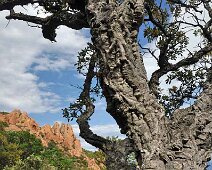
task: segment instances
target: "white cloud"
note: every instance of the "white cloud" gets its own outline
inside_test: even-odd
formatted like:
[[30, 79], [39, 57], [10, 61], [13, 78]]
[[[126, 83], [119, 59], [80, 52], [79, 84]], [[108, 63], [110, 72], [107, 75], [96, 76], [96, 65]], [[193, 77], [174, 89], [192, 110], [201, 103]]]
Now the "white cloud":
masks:
[[55, 71], [59, 71], [63, 69], [70, 68], [71, 68], [73, 63], [70, 63], [74, 61], [70, 60], [69, 62], [69, 60], [57, 58], [56, 60], [51, 60], [51, 59], [44, 56], [44, 57], [37, 58], [36, 62], [35, 63], [39, 64], [35, 66], [34, 65], [33, 70], [38, 71], [49, 71], [47, 70]]
[[[39, 77], [29, 71], [31, 70], [38, 71], [38, 70], [55, 71], [59, 71], [71, 68], [76, 60], [76, 55], [79, 50], [84, 47], [89, 40], [83, 36], [81, 32], [62, 27], [57, 30], [57, 43], [52, 43], [42, 37], [41, 29], [28, 27], [27, 22], [11, 20], [8, 26], [5, 28], [8, 22], [4, 17], [9, 14], [6, 10], [0, 13], [1, 26], [0, 24], [0, 61], [1, 65], [0, 70], [0, 109], [9, 111], [18, 108], [25, 111], [37, 113], [48, 112], [55, 112], [60, 111], [59, 106], [61, 99], [58, 95], [47, 90], [49, 83], [39, 81]], [[28, 8], [28, 12], [32, 12], [32, 8]]]
[[102, 99], [97, 100], [94, 104], [95, 104], [95, 109], [98, 111], [105, 111], [106, 109], [106, 102], [104, 98]]

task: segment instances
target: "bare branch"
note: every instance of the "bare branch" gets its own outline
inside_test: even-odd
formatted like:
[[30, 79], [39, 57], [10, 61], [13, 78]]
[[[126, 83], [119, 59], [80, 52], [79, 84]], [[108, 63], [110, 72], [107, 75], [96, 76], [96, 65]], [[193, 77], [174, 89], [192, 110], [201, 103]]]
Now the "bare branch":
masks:
[[92, 102], [90, 96], [90, 91], [92, 80], [94, 76], [95, 72], [94, 74], [95, 61], [94, 56], [92, 56], [90, 61], [88, 70], [84, 84], [83, 90], [80, 95], [79, 99], [83, 101], [85, 105], [86, 109], [77, 119], [77, 123], [79, 124], [80, 132], [80, 136], [84, 138], [87, 142], [94, 146], [99, 148], [103, 150], [105, 150], [104, 146], [109, 142], [109, 141], [104, 138], [97, 135], [92, 132], [92, 130], [90, 130], [90, 126], [88, 122], [88, 121], [94, 112], [94, 109], [95, 107]]
[[43, 36], [51, 41], [55, 41], [56, 34], [55, 31], [56, 28], [61, 25], [64, 25], [70, 28], [78, 30], [84, 28], [88, 28], [89, 26], [83, 13], [79, 12], [73, 14], [69, 13], [66, 11], [61, 11], [61, 12], [53, 14], [52, 15], [45, 18], [35, 17], [37, 16], [32, 16], [21, 13], [11, 13], [8, 17], [7, 15], [6, 19], [15, 19], [30, 22], [36, 24], [43, 26], [42, 27]]
[[[1, 0], [0, 3], [0, 11], [4, 10], [8, 10], [12, 9], [16, 6], [19, 5], [23, 5], [21, 6], [25, 5], [39, 3], [40, 6], [45, 6], [46, 4], [50, 5], [47, 3], [53, 3], [51, 4], [57, 3], [58, 5], [58, 1], [56, 0], [46, 1], [48, 0]], [[71, 9], [75, 9], [80, 11], [83, 12], [85, 11], [85, 5], [86, 1], [84, 0], [70, 0], [66, 1]], [[51, 6], [50, 7], [51, 9]]]
[[48, 18], [44, 19], [46, 18], [42, 18], [34, 16], [26, 15], [22, 13], [18, 13], [12, 12], [14, 13], [10, 13], [10, 15], [5, 18], [9, 20], [10, 20], [10, 19], [26, 21], [29, 22], [40, 25], [43, 25], [47, 22]]
[[138, 43], [141, 49], [146, 50], [150, 53], [157, 62], [159, 61], [155, 54], [154, 55], [155, 51], [156, 50], [153, 51], [149, 48], [142, 47], [140, 43], [141, 42]]

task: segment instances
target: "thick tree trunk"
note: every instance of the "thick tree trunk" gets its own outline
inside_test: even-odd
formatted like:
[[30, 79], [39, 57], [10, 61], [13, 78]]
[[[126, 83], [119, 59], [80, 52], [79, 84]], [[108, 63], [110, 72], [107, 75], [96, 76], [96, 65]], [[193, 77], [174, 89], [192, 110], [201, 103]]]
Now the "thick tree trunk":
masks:
[[129, 138], [133, 140], [136, 151], [141, 165], [150, 166], [152, 163], [154, 156], [154, 161], [157, 160], [157, 165], [164, 163], [159, 160], [159, 150], [161, 150], [161, 143], [166, 135], [164, 134], [165, 130], [163, 108], [158, 103], [153, 95], [151, 95], [149, 89], [147, 81], [146, 72], [139, 52], [139, 48], [137, 42], [137, 35], [139, 26], [142, 19], [143, 12], [143, 1], [141, 0], [134, 4], [129, 1], [118, 7], [112, 3], [109, 4], [101, 2], [90, 2], [88, 9], [90, 13], [90, 23], [92, 32], [93, 42], [97, 49], [99, 56], [102, 79], [101, 85], [107, 101], [107, 111], [115, 118], [123, 133], [127, 134]]
[[[206, 165], [207, 158], [209, 158], [209, 150], [211, 150], [211, 132], [212, 126], [211, 119], [211, 102], [208, 97], [206, 105], [199, 100], [193, 107], [183, 110], [177, 111], [174, 118], [169, 122], [164, 116], [164, 109], [150, 92], [144, 66], [137, 42], [137, 38], [138, 30], [143, 13], [143, 0], [132, 0], [126, 1], [119, 7], [115, 3], [104, 1], [90, 0], [87, 9], [89, 14], [88, 17], [92, 35], [92, 39], [99, 57], [101, 80], [101, 84], [107, 103], [107, 111], [111, 114], [118, 124], [122, 133], [126, 134], [133, 142], [134, 148], [138, 157], [138, 163], [142, 169], [155, 169], [159, 170], [170, 169], [203, 169]], [[202, 132], [202, 126], [206, 126], [206, 130]], [[202, 119], [201, 115], [204, 115]]]

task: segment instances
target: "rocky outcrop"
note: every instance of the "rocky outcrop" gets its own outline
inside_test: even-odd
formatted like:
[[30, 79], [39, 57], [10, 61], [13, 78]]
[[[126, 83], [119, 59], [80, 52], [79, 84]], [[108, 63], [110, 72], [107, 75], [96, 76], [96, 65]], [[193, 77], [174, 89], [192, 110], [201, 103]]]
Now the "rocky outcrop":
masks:
[[100, 167], [96, 164], [95, 160], [88, 158], [83, 152], [80, 142], [75, 136], [73, 130], [71, 126], [67, 124], [59, 124], [57, 121], [52, 127], [48, 124], [42, 127], [41, 127], [31, 118], [30, 118], [26, 112], [22, 112], [19, 110], [15, 110], [8, 114], [0, 114], [0, 122], [6, 122], [9, 126], [5, 128], [5, 130], [12, 131], [28, 131], [32, 134], [33, 134], [38, 138], [39, 138], [44, 146], [48, 146], [49, 142], [54, 142], [57, 146], [59, 148], [64, 151], [68, 154], [72, 156], [80, 157], [81, 155], [86, 160], [90, 169], [96, 170], [100, 170]]
[[80, 142], [75, 136], [73, 130], [71, 126], [66, 124], [60, 124], [56, 122], [52, 128], [50, 125], [46, 125], [42, 127], [41, 127], [40, 131], [41, 139], [42, 143], [47, 146], [50, 141], [52, 141], [57, 144], [58, 147], [63, 150], [66, 149], [66, 152], [73, 156], [77, 156], [78, 157], [82, 155], [82, 150]]

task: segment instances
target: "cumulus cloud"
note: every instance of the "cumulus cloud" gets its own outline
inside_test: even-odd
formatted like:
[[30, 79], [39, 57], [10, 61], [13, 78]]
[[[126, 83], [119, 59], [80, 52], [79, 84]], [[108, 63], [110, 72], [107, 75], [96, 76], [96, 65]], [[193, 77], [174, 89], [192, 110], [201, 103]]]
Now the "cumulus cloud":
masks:
[[[49, 83], [40, 81], [38, 76], [32, 72], [41, 71], [59, 71], [69, 69], [71, 68], [76, 60], [76, 54], [81, 48], [85, 47], [88, 40], [81, 32], [62, 27], [57, 30], [57, 43], [52, 43], [42, 37], [41, 29], [29, 27], [26, 22], [10, 20], [9, 25], [5, 17], [9, 13], [5, 11], [0, 13], [1, 26], [0, 24], [0, 61], [1, 65], [0, 70], [0, 110], [10, 110], [17, 108], [30, 112], [38, 113], [47, 112], [59, 112], [60, 96], [47, 90]], [[32, 11], [32, 7], [27, 7], [28, 12]]]

